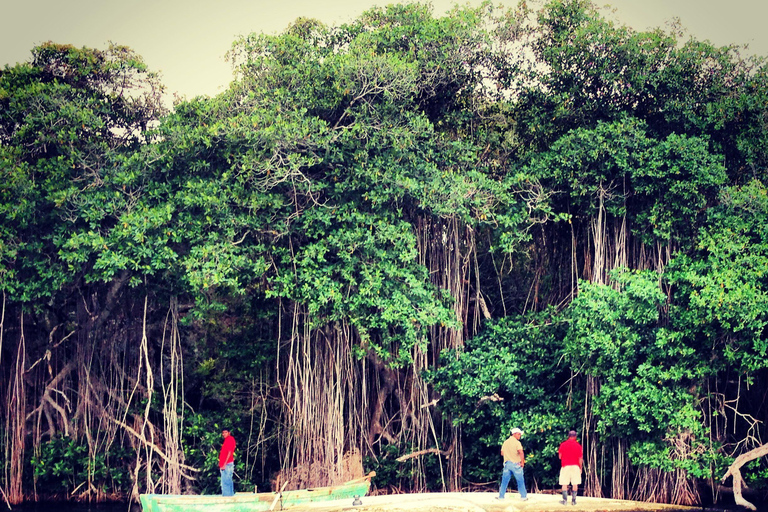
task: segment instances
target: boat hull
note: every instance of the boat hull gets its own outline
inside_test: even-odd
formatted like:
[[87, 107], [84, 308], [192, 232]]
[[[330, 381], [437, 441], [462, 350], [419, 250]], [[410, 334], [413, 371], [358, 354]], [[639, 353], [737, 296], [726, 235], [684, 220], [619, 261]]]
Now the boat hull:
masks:
[[352, 482], [336, 486], [268, 493], [237, 493], [233, 496], [226, 497], [218, 495], [178, 495], [144, 494], [140, 495], [140, 501], [144, 512], [253, 512], [288, 509], [315, 502], [348, 499], [365, 496], [370, 491], [370, 478], [360, 481]]

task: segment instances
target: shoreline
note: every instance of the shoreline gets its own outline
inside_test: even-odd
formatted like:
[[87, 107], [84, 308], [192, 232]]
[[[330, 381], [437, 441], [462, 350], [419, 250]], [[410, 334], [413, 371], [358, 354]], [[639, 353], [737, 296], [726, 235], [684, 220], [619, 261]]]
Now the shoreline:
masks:
[[561, 494], [528, 493], [528, 500], [522, 501], [517, 493], [508, 493], [504, 500], [498, 500], [495, 492], [466, 493], [462, 492], [429, 493], [365, 496], [360, 498], [362, 504], [353, 506], [352, 500], [340, 500], [332, 502], [317, 503], [289, 510], [310, 510], [316, 512], [349, 511], [372, 512], [393, 512], [418, 510], [426, 512], [452, 512], [456, 511], [481, 512], [583, 512], [689, 512], [706, 510], [710, 512], [729, 510], [725, 508], [703, 508], [699, 506], [686, 506], [603, 498], [578, 496], [576, 505], [561, 505]]

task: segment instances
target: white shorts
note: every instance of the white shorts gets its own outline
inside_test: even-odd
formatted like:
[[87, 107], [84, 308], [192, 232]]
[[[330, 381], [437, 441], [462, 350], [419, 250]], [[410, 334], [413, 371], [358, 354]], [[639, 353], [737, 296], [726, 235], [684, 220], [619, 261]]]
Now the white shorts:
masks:
[[559, 478], [559, 485], [563, 486], [571, 484], [572, 485], [581, 485], [581, 468], [577, 465], [570, 465], [561, 468]]

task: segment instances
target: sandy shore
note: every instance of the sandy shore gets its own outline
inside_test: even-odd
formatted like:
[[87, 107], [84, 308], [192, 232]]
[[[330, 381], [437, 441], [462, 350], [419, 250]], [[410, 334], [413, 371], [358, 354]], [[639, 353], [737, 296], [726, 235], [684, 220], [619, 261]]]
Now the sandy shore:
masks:
[[[504, 500], [496, 500], [497, 493], [423, 493], [419, 494], [388, 495], [384, 496], [367, 496], [360, 498], [361, 504], [354, 507], [351, 499], [313, 504], [300, 509], [316, 512], [349, 511], [364, 512], [393, 512], [418, 510], [422, 512], [579, 512], [628, 512], [632, 511], [645, 512], [686, 512], [701, 511], [700, 507], [690, 507], [602, 498], [578, 497], [576, 505], [564, 505], [560, 503], [561, 495], [529, 493], [526, 501], [521, 500], [517, 493], [508, 493]], [[297, 507], [289, 510], [299, 510]]]

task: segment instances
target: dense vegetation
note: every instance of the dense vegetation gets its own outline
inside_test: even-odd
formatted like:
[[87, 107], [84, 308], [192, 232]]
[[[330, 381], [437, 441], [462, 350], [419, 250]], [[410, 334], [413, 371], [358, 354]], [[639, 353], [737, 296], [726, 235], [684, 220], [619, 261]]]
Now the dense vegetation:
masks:
[[[276, 480], [298, 487], [331, 484], [374, 469], [380, 492], [495, 488], [500, 474], [498, 447], [514, 425], [526, 431], [527, 477], [534, 491], [556, 488], [557, 448], [568, 429], [577, 428], [585, 448], [586, 494], [690, 504], [720, 499], [719, 481], [734, 458], [760, 445], [766, 434], [768, 374], [768, 68], [762, 58], [744, 58], [737, 49], [684, 38], [681, 30], [638, 32], [612, 22], [586, 0], [554, 0], [539, 9], [458, 8], [440, 17], [422, 3], [375, 8], [345, 25], [330, 27], [302, 17], [279, 35], [253, 34], [234, 42], [230, 55], [236, 78], [218, 97], [187, 99], [164, 111], [159, 80], [130, 49], [114, 46], [105, 51], [47, 43], [33, 49], [31, 61], [0, 71], [0, 406], [9, 413], [0, 427], [3, 469], [0, 484], [10, 502], [55, 498], [98, 500], [155, 492], [218, 492], [215, 460], [222, 425], [230, 426], [238, 442], [236, 488], [266, 488]], [[768, 478], [766, 460], [756, 459], [741, 469], [745, 481], [758, 489]]]

